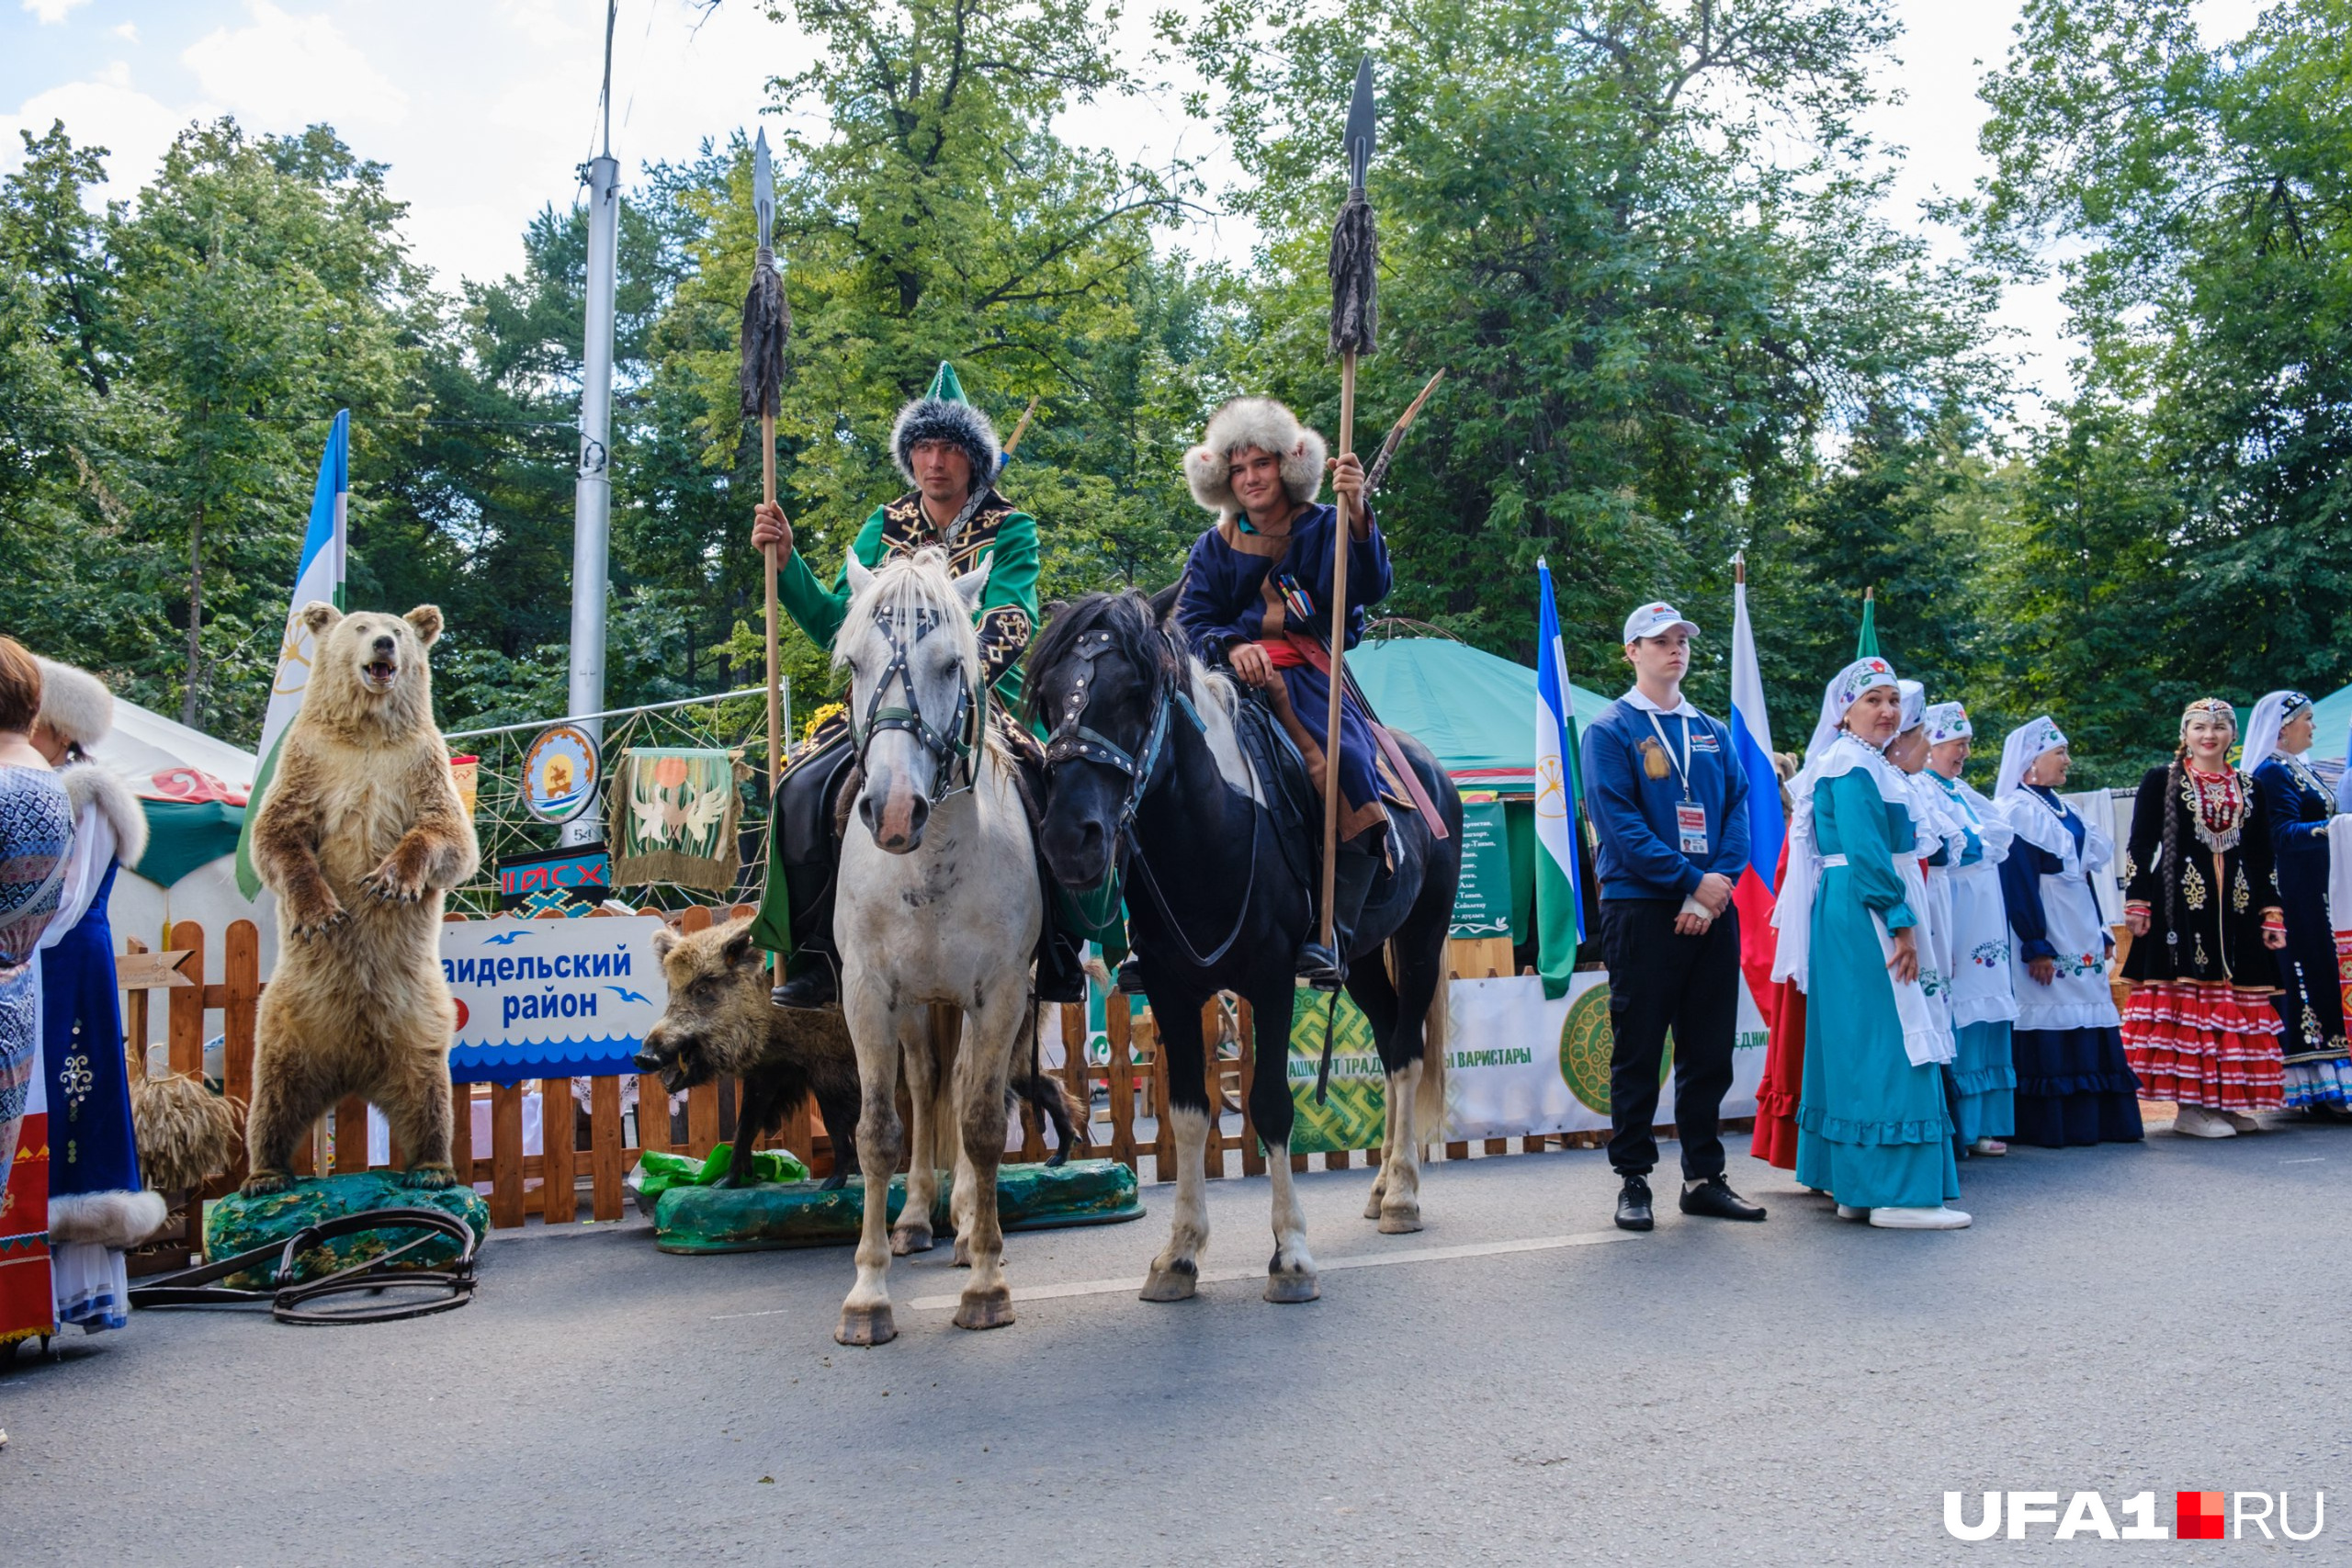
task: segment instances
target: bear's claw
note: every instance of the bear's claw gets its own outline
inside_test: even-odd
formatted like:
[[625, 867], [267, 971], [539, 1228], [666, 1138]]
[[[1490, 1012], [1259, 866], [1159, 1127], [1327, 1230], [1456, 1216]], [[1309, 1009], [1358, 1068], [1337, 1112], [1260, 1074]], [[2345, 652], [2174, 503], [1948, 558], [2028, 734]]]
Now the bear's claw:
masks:
[[270, 1195], [291, 1190], [295, 1182], [291, 1173], [284, 1170], [262, 1168], [253, 1171], [240, 1188], [241, 1195], [251, 1198]]
[[399, 1183], [404, 1189], [419, 1190], [440, 1190], [456, 1185], [457, 1179], [453, 1168], [449, 1165], [436, 1162], [417, 1165], [403, 1172]]

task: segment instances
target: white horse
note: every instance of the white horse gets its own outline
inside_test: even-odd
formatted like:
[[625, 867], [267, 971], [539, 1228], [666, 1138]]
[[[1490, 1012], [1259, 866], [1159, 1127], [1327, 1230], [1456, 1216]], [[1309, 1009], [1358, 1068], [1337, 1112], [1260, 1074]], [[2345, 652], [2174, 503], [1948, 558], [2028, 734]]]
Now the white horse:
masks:
[[[868, 832], [848, 831], [842, 850], [835, 918], [844, 1012], [858, 1060], [864, 1105], [855, 1135], [865, 1193], [855, 1278], [834, 1336], [843, 1345], [884, 1344], [896, 1336], [887, 1281], [891, 1255], [929, 1249], [936, 1182], [934, 1148], [944, 1154], [960, 1131], [953, 1190], [958, 1258], [973, 1269], [953, 1321], [968, 1329], [1012, 1323], [994, 1186], [1006, 1135], [1005, 1089], [1010, 1066], [1028, 1026], [1031, 964], [1043, 915], [1031, 834], [1008, 753], [989, 728], [985, 672], [971, 619], [989, 569], [951, 578], [944, 554], [932, 548], [870, 572], [852, 556], [847, 570], [853, 594], [832, 656], [852, 673], [848, 705], [864, 778], [855, 810]], [[914, 1125], [906, 1201], [894, 1232], [888, 1227], [888, 1188], [901, 1148], [895, 1088], [903, 1058]], [[943, 1048], [932, 1023], [933, 1004], [962, 1011], [961, 1048]]]

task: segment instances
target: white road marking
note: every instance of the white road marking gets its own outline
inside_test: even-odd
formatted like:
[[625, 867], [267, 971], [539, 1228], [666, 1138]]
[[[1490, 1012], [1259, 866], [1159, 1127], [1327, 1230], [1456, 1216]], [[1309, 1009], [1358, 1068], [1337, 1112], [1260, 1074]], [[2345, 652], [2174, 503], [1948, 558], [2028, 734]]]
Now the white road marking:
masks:
[[[1401, 1249], [1389, 1252], [1317, 1258], [1317, 1269], [1321, 1272], [1547, 1250], [1634, 1239], [1634, 1234], [1613, 1229], [1574, 1235]], [[1107, 1293], [1136, 1293], [1146, 1281], [1139, 1276], [1015, 1288], [1011, 1293], [1015, 1302], [1052, 1300]], [[1264, 1279], [1263, 1267], [1204, 1269], [1198, 1277], [1201, 1284]], [[957, 1293], [917, 1297], [908, 1303], [911, 1309], [948, 1309], [960, 1304]]]
[[2281, 1160], [2278, 1163], [2290, 1164], [2310, 1163], [2322, 1163], [2325, 1162], [2325, 1156], [2312, 1156], [2309, 1157]]
[[780, 1315], [793, 1309], [770, 1309], [762, 1311], [718, 1314], [713, 1314], [710, 1321], [718, 1321], [770, 1315]]

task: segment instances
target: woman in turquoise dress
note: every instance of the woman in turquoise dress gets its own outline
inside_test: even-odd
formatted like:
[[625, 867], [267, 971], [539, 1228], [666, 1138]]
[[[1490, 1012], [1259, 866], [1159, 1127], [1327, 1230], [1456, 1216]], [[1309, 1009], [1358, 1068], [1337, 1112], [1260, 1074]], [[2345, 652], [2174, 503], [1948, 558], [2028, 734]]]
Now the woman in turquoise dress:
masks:
[[1829, 684], [1805, 769], [1791, 787], [1797, 807], [1791, 855], [1792, 878], [1810, 912], [1804, 954], [1809, 1001], [1797, 1152], [1797, 1179], [1836, 1199], [1839, 1214], [1883, 1228], [1957, 1229], [1970, 1224], [1970, 1215], [1947, 1206], [1960, 1188], [1940, 1068], [1952, 1054], [1951, 1031], [1938, 1026], [1919, 985], [1915, 904], [1922, 896], [1909, 785], [1882, 754], [1900, 724], [1901, 698], [1895, 675], [1884, 660], [1872, 658], [1847, 666]]

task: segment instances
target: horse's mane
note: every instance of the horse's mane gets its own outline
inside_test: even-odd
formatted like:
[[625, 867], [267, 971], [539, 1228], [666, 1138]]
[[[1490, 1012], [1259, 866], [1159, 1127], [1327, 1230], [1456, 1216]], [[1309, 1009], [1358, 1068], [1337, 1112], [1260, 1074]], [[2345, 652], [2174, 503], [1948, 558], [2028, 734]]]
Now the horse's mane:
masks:
[[874, 571], [872, 581], [851, 599], [833, 645], [832, 664], [837, 670], [847, 664], [847, 633], [856, 627], [860, 636], [874, 627], [875, 612], [881, 609], [900, 619], [923, 611], [935, 615], [943, 630], [953, 639], [958, 659], [979, 675], [980, 650], [969, 607], [956, 592], [945, 552], [929, 547], [909, 557], [893, 558]]
[[1113, 649], [1136, 666], [1178, 681], [1183, 678], [1183, 661], [1161, 626], [1151, 601], [1135, 590], [1088, 593], [1069, 604], [1047, 623], [1027, 663], [1031, 677], [1025, 697], [1027, 720], [1036, 724], [1045, 686], [1042, 675], [1070, 657], [1081, 634], [1099, 629], [1110, 632]]

